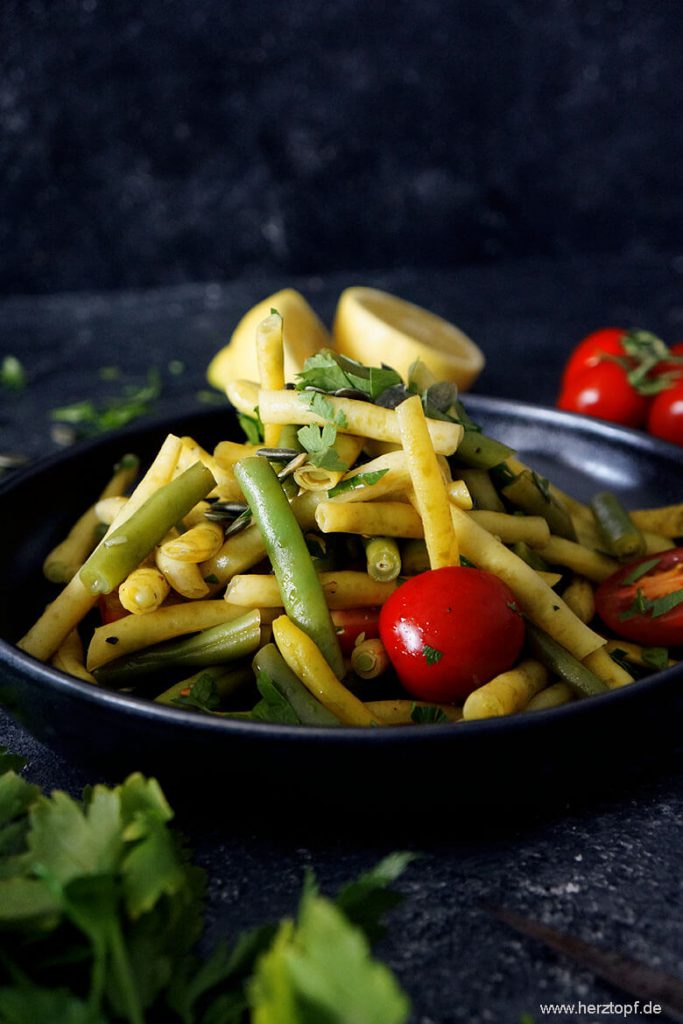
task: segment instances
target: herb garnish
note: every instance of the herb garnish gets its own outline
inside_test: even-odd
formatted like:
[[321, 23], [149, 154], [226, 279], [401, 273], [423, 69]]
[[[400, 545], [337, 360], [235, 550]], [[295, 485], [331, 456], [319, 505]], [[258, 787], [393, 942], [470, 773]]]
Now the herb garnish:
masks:
[[334, 497], [338, 495], [349, 491], [371, 486], [378, 482], [388, 471], [388, 468], [367, 472], [362, 472], [358, 473], [353, 476], [341, 481], [334, 487], [330, 489], [328, 493], [329, 497]]
[[238, 412], [237, 415], [238, 422], [245, 435], [247, 442], [251, 444], [262, 444], [264, 437], [264, 427], [260, 417], [258, 407], [253, 410], [254, 415], [250, 416], [245, 413]]
[[631, 585], [638, 581], [643, 576], [658, 565], [662, 559], [656, 557], [645, 561], [636, 566], [622, 578], [621, 585]]
[[337, 435], [337, 427], [346, 427], [347, 421], [343, 411], [337, 410], [329, 399], [317, 392], [303, 392], [300, 397], [314, 413], [326, 421], [323, 425], [309, 424], [300, 428], [297, 433], [298, 440], [309, 456], [309, 461], [315, 466], [337, 472], [343, 472], [348, 469], [348, 464], [341, 459], [334, 447]]
[[451, 721], [442, 709], [435, 706], [419, 706], [414, 704], [411, 711], [411, 721], [415, 724], [449, 724]]
[[307, 874], [299, 906], [293, 918], [264, 924], [240, 935], [232, 946], [223, 940], [201, 961], [193, 951], [204, 924], [204, 878], [169, 825], [174, 814], [157, 782], [135, 773], [117, 787], [95, 786], [79, 801], [60, 791], [47, 796], [15, 772], [21, 760], [0, 750], [0, 927], [4, 935], [0, 972], [0, 1019], [54, 1021], [75, 1024], [142, 1024], [147, 1020], [162, 1020], [167, 1024], [239, 1024], [249, 1020], [274, 1020], [307, 1021], [406, 1024], [410, 1003], [389, 968], [373, 957], [369, 945], [382, 935], [382, 917], [402, 898], [391, 887], [412, 859], [411, 854], [395, 853], [343, 888], [334, 901], [320, 894], [313, 874]]
[[146, 385], [139, 386], [131, 385], [125, 388], [121, 396], [107, 398], [99, 405], [89, 399], [53, 409], [50, 415], [55, 422], [72, 425], [80, 436], [91, 436], [124, 426], [133, 420], [150, 412], [152, 404], [161, 396], [161, 378], [158, 371], [153, 368], [148, 372]]
[[16, 356], [10, 355], [6, 355], [3, 359], [0, 365], [0, 386], [8, 390], [20, 391], [26, 386], [26, 372], [20, 360]]
[[427, 644], [425, 644], [422, 652], [428, 664], [433, 665], [438, 663], [443, 656], [443, 652]]
[[402, 384], [401, 376], [392, 369], [384, 367], [367, 367], [346, 356], [325, 349], [306, 360], [302, 372], [297, 375], [297, 388], [316, 387], [330, 393], [342, 389], [355, 389], [366, 395], [373, 401], [387, 388]]

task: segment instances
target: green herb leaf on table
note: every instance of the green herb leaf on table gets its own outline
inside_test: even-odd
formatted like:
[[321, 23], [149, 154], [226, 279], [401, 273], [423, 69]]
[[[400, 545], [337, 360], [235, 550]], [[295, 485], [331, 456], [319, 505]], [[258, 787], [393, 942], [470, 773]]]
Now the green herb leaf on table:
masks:
[[74, 427], [78, 436], [91, 436], [122, 427], [134, 420], [150, 412], [153, 404], [161, 395], [162, 387], [161, 376], [157, 369], [151, 368], [148, 373], [146, 385], [130, 385], [125, 388], [122, 395], [109, 397], [98, 404], [88, 399], [51, 410], [51, 418], [56, 422]]
[[0, 365], [0, 387], [8, 390], [19, 391], [25, 388], [27, 381], [26, 373], [22, 363], [15, 355], [7, 355], [3, 359]]

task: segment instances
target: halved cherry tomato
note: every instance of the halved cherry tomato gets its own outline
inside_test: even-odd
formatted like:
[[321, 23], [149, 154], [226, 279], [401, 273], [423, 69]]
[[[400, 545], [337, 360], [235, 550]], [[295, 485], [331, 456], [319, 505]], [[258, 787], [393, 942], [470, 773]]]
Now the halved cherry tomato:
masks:
[[635, 390], [628, 381], [626, 369], [614, 362], [605, 361], [585, 370], [571, 378], [562, 390], [557, 402], [558, 408], [567, 411], [575, 412], [632, 427], [638, 427], [644, 423], [649, 405], [649, 399]]
[[379, 621], [380, 607], [360, 607], [332, 611], [331, 616], [336, 629], [343, 656], [350, 656], [357, 640], [362, 635], [366, 639], [373, 639], [379, 637]]
[[575, 347], [564, 368], [562, 379], [562, 388], [586, 370], [594, 367], [605, 361], [605, 356], [613, 356], [624, 357], [625, 353], [620, 341], [627, 332], [624, 328], [612, 327], [606, 327], [596, 330], [588, 335]]
[[679, 382], [657, 394], [654, 398], [650, 407], [647, 420], [647, 429], [653, 435], [679, 445], [683, 445], [683, 379]]
[[98, 601], [98, 605], [102, 623], [106, 625], [116, 621], [130, 614], [120, 602], [117, 589], [108, 594], [100, 595]]
[[471, 691], [512, 666], [520, 654], [525, 632], [523, 621], [515, 605], [514, 595], [504, 583], [491, 573], [468, 567], [446, 567], [421, 573], [399, 586], [382, 607], [379, 624], [381, 640], [404, 688], [417, 699], [448, 702], [464, 699]]
[[683, 646], [683, 548], [676, 548], [651, 556], [647, 556], [621, 568], [598, 586], [595, 596], [596, 609], [603, 622], [617, 635], [644, 645], [661, 646]]

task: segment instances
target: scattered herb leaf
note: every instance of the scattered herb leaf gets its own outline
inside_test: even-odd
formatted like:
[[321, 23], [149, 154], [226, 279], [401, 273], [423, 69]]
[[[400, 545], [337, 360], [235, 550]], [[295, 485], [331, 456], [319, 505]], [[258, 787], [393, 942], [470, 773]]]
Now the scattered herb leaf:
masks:
[[432, 665], [438, 663], [443, 656], [443, 652], [427, 644], [425, 644], [423, 648], [423, 654], [428, 664]]
[[669, 656], [668, 649], [664, 647], [644, 647], [642, 650], [642, 657], [645, 664], [656, 671], [665, 670], [668, 666]]
[[0, 365], [0, 386], [8, 390], [19, 391], [25, 387], [27, 382], [26, 373], [22, 363], [15, 355], [7, 355], [3, 359]]
[[329, 497], [333, 497], [346, 492], [374, 485], [388, 472], [387, 468], [368, 472], [361, 472], [341, 481], [334, 487], [330, 489], [328, 493]]
[[622, 578], [621, 586], [631, 585], [638, 581], [641, 577], [645, 575], [659, 564], [661, 560], [659, 556], [645, 561], [636, 566]]
[[176, 706], [189, 707], [205, 712], [210, 713], [217, 710], [220, 706], [221, 701], [213, 679], [209, 673], [202, 673], [193, 683], [189, 689], [189, 693], [181, 695], [172, 701]]
[[254, 409], [254, 416], [250, 416], [244, 413], [237, 412], [238, 422], [246, 437], [247, 442], [251, 444], [263, 444], [264, 432], [263, 424], [260, 418], [258, 407]]
[[435, 706], [423, 706], [413, 705], [411, 713], [411, 721], [416, 724], [449, 724], [450, 720], [443, 710]]

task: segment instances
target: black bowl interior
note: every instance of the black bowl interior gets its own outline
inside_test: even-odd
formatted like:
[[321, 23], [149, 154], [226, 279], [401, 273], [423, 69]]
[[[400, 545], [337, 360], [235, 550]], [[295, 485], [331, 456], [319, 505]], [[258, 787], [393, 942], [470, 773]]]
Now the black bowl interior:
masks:
[[[168, 431], [191, 435], [207, 447], [236, 433], [231, 413], [213, 409], [176, 421], [151, 424], [107, 437], [46, 460], [0, 483], [0, 701], [40, 740], [76, 762], [106, 772], [144, 770], [157, 775], [171, 788], [192, 778], [219, 778], [248, 800], [256, 793], [268, 803], [290, 804], [305, 796], [351, 812], [360, 786], [377, 794], [384, 807], [399, 810], [409, 802], [463, 807], [476, 803], [516, 804], [563, 800], [571, 793], [602, 790], [639, 772], [678, 739], [677, 719], [683, 703], [683, 668], [676, 667], [626, 689], [552, 711], [460, 725], [378, 730], [318, 730], [217, 719], [107, 691], [70, 678], [20, 652], [12, 643], [27, 629], [53, 592], [39, 572], [43, 557], [105, 484], [114, 463], [129, 450], [149, 460]], [[580, 499], [606, 487], [621, 494], [630, 507], [665, 504], [683, 499], [683, 451], [635, 432], [525, 404], [468, 396], [468, 410], [484, 429], [517, 449], [521, 457]]]

